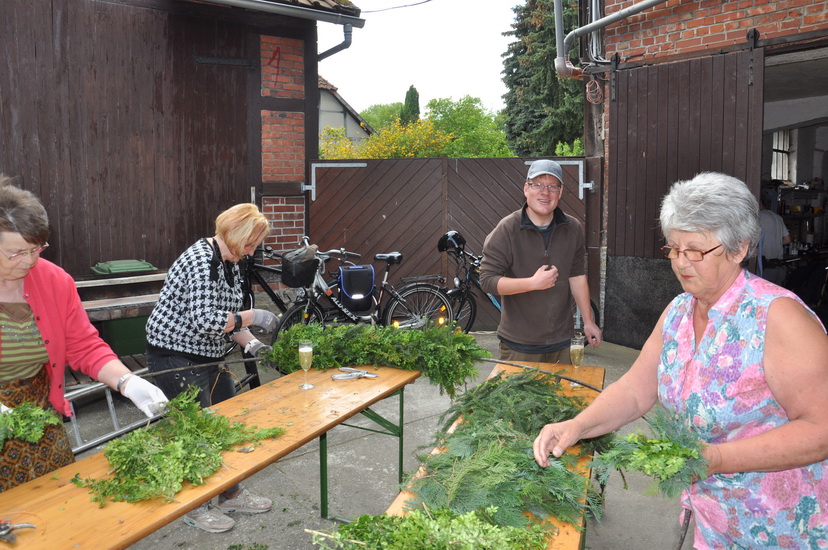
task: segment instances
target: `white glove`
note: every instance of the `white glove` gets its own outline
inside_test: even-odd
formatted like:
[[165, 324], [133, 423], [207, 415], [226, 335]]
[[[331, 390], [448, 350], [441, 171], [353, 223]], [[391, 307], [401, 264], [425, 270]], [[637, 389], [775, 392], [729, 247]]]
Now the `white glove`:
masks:
[[261, 350], [269, 351], [273, 348], [271, 348], [254, 337], [253, 339], [248, 342], [244, 349], [244, 352], [257, 358]]
[[260, 327], [266, 332], [272, 332], [276, 327], [278, 320], [275, 314], [263, 309], [252, 309], [254, 316], [251, 324]]
[[151, 383], [137, 376], [133, 375], [128, 379], [126, 384], [122, 390], [122, 394], [129, 399], [148, 417], [152, 417], [157, 414], [160, 414], [166, 411], [168, 399], [160, 389]]
[[1, 403], [0, 404], [0, 414], [4, 414], [13, 410], [13, 408], [9, 407], [6, 406]]

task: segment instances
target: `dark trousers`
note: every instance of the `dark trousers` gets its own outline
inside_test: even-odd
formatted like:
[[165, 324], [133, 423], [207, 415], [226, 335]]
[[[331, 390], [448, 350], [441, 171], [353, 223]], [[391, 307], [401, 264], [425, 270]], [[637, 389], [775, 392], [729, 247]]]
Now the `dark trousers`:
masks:
[[[199, 396], [201, 407], [205, 408], [235, 396], [235, 384], [231, 374], [227, 372], [220, 372], [218, 366], [202, 367], [161, 375], [154, 378], [155, 383], [170, 400], [185, 390], [191, 385], [196, 385], [201, 389]], [[149, 372], [156, 372], [190, 366], [198, 364], [188, 358], [180, 355], [156, 355], [148, 351], [146, 355]]]

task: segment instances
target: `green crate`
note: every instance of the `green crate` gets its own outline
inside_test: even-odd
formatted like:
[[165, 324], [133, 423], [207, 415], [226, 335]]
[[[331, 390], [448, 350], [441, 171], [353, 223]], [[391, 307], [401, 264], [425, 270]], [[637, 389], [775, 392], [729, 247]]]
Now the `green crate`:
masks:
[[99, 262], [91, 268], [93, 273], [101, 275], [106, 275], [123, 273], [127, 273], [156, 270], [157, 268], [145, 260], [125, 259], [127, 260], [115, 260], [104, 262]]
[[108, 343], [115, 353], [119, 356], [142, 354], [146, 352], [146, 324], [148, 316], [115, 319], [102, 322], [99, 330], [101, 338]]

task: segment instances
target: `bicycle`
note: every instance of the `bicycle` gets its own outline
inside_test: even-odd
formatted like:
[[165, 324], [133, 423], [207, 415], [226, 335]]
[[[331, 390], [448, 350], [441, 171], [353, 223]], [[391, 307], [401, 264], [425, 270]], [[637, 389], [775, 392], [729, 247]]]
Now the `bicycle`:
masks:
[[[385, 262], [383, 277], [378, 285], [374, 284], [372, 266], [358, 266], [350, 260], [360, 258], [360, 254], [340, 248], [314, 253], [315, 268], [305, 286], [301, 287], [296, 302], [283, 316], [274, 334], [274, 342], [281, 333], [297, 323], [361, 323], [419, 329], [431, 323], [445, 324], [452, 316], [449, 300], [439, 287], [423, 282], [409, 283], [398, 289], [388, 282], [391, 266], [402, 263], [403, 255], [398, 252], [375, 254], [374, 261]], [[341, 264], [338, 274], [334, 280], [325, 281], [327, 263], [334, 258]], [[364, 286], [360, 289], [349, 288], [348, 274], [359, 272]], [[310, 246], [306, 236], [305, 247]], [[366, 281], [370, 274], [370, 285]]]
[[[258, 284], [273, 303], [278, 315], [283, 315], [290, 307], [292, 300], [283, 297], [271, 287], [268, 278], [275, 276], [281, 278], [282, 270], [280, 265], [268, 265], [264, 263], [265, 259], [281, 261], [283, 255], [275, 251], [269, 246], [262, 245], [258, 247], [252, 256], [246, 256], [239, 264], [243, 297], [243, 304], [242, 309], [250, 309], [255, 307], [255, 298], [254, 285]], [[245, 375], [236, 382], [236, 392], [246, 385], [251, 389], [261, 386], [257, 363], [252, 355], [242, 350], [242, 357], [246, 359], [244, 363]], [[239, 345], [228, 337], [224, 355], [226, 359]], [[252, 329], [258, 338], [267, 341], [272, 341], [272, 337], [258, 330]]]
[[[453, 320], [459, 328], [468, 333], [472, 329], [477, 313], [477, 304], [474, 294], [475, 289], [487, 297], [494, 307], [501, 311], [502, 307], [496, 296], [490, 293], [484, 292], [480, 284], [480, 268], [482, 260], [482, 256], [477, 255], [466, 248], [465, 238], [458, 231], [450, 230], [440, 237], [437, 247], [439, 252], [446, 252], [455, 260], [457, 267], [454, 283], [455, 287], [451, 289], [443, 288], [443, 292], [450, 298], [453, 314]], [[576, 331], [583, 330], [583, 321], [577, 305], [573, 304], [574, 327]], [[596, 325], [599, 319], [598, 308], [591, 299], [590, 304]]]

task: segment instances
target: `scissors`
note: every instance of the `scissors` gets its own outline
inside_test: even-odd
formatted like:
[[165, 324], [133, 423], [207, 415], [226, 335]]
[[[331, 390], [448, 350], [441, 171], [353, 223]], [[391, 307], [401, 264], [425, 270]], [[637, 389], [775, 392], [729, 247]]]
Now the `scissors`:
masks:
[[26, 523], [12, 524], [10, 521], [0, 520], [0, 541], [12, 543], [16, 542], [16, 535], [12, 532], [17, 529], [28, 528], [36, 528], [34, 524]]
[[331, 378], [339, 380], [346, 379], [369, 378], [376, 378], [378, 375], [375, 373], [371, 373], [365, 370], [360, 369], [356, 369], [348, 367], [340, 367], [339, 370], [344, 372], [341, 374], [333, 374]]

